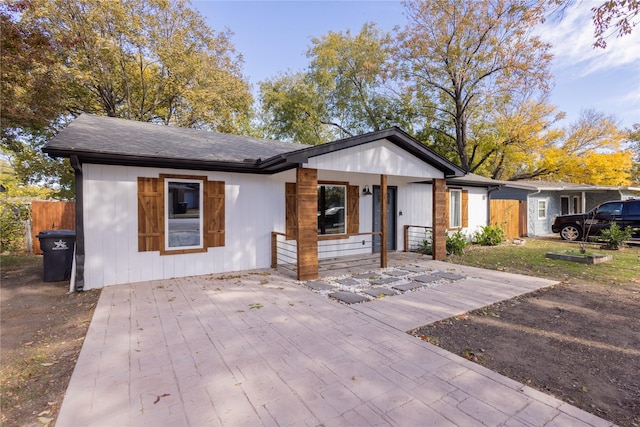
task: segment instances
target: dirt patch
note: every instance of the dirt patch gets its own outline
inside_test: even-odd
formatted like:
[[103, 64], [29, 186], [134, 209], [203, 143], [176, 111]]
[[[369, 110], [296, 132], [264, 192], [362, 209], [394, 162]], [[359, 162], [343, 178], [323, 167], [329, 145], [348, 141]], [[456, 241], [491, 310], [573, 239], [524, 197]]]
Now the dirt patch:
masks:
[[18, 265], [3, 265], [1, 271], [0, 298], [0, 375], [1, 421], [3, 426], [46, 426], [54, 423], [94, 311], [100, 291], [91, 291], [79, 293], [69, 293], [69, 282], [43, 282], [42, 258], [38, 256], [19, 258]]
[[640, 284], [606, 286], [573, 282], [569, 282], [489, 306], [470, 313], [416, 329], [411, 333], [456, 354], [463, 356], [499, 373], [549, 394], [621, 426], [640, 426], [640, 309]]

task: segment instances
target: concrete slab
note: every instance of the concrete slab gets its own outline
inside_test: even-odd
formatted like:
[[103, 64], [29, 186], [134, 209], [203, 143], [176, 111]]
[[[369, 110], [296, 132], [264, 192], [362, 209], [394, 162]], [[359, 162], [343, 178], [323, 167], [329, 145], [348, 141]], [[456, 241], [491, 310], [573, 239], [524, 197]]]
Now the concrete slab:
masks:
[[394, 291], [390, 289], [382, 287], [374, 287], [372, 288], [363, 290], [362, 292], [377, 298], [381, 296], [390, 296], [397, 295], [397, 292]]
[[[536, 425], [611, 426], [606, 421], [404, 333], [406, 325], [421, 324], [453, 315], [461, 309], [446, 299], [447, 289], [470, 310], [489, 300], [550, 285], [549, 281], [456, 268], [454, 272], [469, 277], [432, 289], [425, 289], [361, 304], [343, 305], [324, 297], [271, 270], [268, 284], [261, 284], [262, 276], [242, 271], [229, 280], [221, 276], [205, 276], [112, 286], [103, 290], [57, 420], [56, 426], [203, 426], [256, 426], [425, 425]], [[449, 271], [450, 265], [426, 262], [422, 271]], [[474, 289], [485, 292], [473, 297]]]
[[369, 283], [373, 285], [381, 285], [393, 283], [399, 281], [399, 279], [395, 277], [387, 277], [383, 278], [374, 280], [370, 280]]
[[339, 292], [334, 292], [329, 294], [329, 297], [333, 298], [341, 302], [348, 304], [355, 304], [365, 302], [370, 300], [366, 297], [352, 292], [337, 291]]
[[307, 286], [312, 289], [318, 291], [328, 290], [332, 290], [336, 289], [336, 286], [330, 284], [322, 281], [308, 281], [310, 282], [305, 282], [305, 286]]
[[427, 286], [423, 283], [417, 282], [412, 282], [410, 283], [399, 284], [391, 287], [394, 289], [403, 292], [414, 290]]
[[352, 287], [360, 285], [360, 283], [359, 281], [352, 278], [345, 278], [343, 279], [339, 279], [335, 280], [336, 282], [344, 286]]
[[442, 280], [442, 277], [435, 274], [425, 274], [417, 276], [410, 278], [413, 280], [417, 282], [424, 283], [430, 283]]

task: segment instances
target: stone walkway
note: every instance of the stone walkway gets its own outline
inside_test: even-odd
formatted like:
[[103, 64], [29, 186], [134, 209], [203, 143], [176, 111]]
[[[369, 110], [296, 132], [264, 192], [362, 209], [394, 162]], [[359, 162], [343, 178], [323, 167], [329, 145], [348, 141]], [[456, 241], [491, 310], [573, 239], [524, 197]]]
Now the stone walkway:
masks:
[[474, 425], [535, 426], [610, 426], [608, 422], [406, 334], [405, 330], [552, 284], [544, 280], [429, 261], [410, 264], [424, 269], [424, 275], [443, 270], [465, 277], [441, 285], [358, 304], [346, 305], [314, 292], [291, 279], [269, 270], [112, 286], [103, 290], [67, 392], [56, 425], [60, 427], [71, 426], [409, 426], [421, 425], [456, 426]]

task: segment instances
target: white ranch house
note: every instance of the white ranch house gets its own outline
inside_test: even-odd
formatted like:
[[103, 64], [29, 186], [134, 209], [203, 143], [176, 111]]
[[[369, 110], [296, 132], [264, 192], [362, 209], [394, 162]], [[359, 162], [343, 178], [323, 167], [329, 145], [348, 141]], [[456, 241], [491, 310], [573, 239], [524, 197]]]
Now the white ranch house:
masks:
[[52, 139], [43, 150], [51, 156], [69, 157], [76, 173], [77, 206], [76, 289], [92, 289], [110, 285], [263, 268], [285, 264], [294, 265], [300, 281], [318, 277], [318, 260], [327, 257], [379, 253], [381, 265], [386, 263], [386, 251], [405, 250], [405, 226], [414, 226], [418, 232], [433, 231], [434, 259], [445, 258], [445, 232], [458, 229], [470, 235], [488, 222], [488, 189], [492, 183], [473, 179], [462, 170], [396, 127], [317, 146], [311, 146], [179, 128], [83, 114]]

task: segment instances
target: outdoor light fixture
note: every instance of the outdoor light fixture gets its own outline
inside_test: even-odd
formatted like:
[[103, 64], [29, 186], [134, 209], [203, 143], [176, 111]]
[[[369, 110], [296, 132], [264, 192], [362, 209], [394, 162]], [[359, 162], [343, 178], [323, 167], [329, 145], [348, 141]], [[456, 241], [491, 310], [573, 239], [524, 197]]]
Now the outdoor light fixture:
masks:
[[365, 185], [363, 191], [362, 195], [372, 195], [372, 192], [370, 190], [368, 185]]

